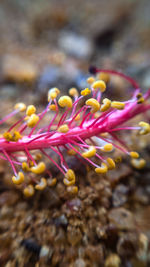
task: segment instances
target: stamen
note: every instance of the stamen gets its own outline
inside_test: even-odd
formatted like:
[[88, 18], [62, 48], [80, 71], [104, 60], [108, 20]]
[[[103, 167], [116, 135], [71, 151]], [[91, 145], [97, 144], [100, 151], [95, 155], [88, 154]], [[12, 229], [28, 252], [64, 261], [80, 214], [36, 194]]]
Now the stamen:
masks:
[[41, 178], [40, 183], [38, 183], [35, 187], [36, 190], [44, 190], [46, 188], [47, 184], [47, 180], [45, 178]]
[[13, 183], [17, 185], [19, 185], [23, 183], [24, 181], [24, 174], [21, 172], [20, 172], [16, 175], [18, 176], [13, 176], [12, 179]]
[[35, 114], [36, 110], [35, 106], [34, 105], [30, 105], [27, 107], [26, 114], [28, 116], [32, 116], [30, 115]]
[[91, 98], [86, 101], [86, 105], [91, 107], [91, 113], [95, 113], [96, 112], [100, 109], [100, 105], [98, 101], [96, 99], [92, 98]]

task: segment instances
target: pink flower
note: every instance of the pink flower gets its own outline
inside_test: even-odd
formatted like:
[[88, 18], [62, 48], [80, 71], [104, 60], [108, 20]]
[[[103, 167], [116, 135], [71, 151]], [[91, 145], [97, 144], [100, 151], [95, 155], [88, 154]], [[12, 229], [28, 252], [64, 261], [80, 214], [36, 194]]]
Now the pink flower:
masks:
[[[78, 189], [75, 185], [75, 174], [73, 170], [69, 168], [64, 156], [66, 150], [70, 156], [73, 156], [84, 163], [89, 163], [95, 167], [95, 171], [101, 174], [115, 168], [115, 160], [108, 156], [109, 153], [116, 149], [131, 156], [133, 167], [142, 168], [145, 164], [144, 160], [139, 158], [139, 154], [128, 149], [126, 143], [117, 136], [123, 130], [138, 130], [140, 134], [146, 134], [150, 132], [150, 125], [146, 122], [140, 122], [138, 126], [129, 125], [128, 121], [137, 115], [141, 113], [145, 114], [150, 108], [148, 101], [150, 94], [150, 90], [142, 96], [138, 84], [128, 76], [114, 71], [93, 69], [95, 74], [97, 74], [96, 78], [92, 77], [88, 77], [89, 88], [82, 89], [80, 97], [75, 87], [69, 90], [69, 96], [59, 96], [60, 92], [57, 87], [50, 89], [48, 93], [48, 105], [41, 113], [37, 114], [35, 106], [31, 105], [26, 108], [25, 103], [20, 103], [16, 104], [14, 111], [1, 120], [0, 124], [5, 122], [17, 113], [24, 112], [27, 113], [7, 130], [0, 139], [0, 157], [10, 163], [14, 173], [12, 180], [14, 184], [19, 185], [21, 184], [26, 196], [32, 196], [35, 190], [43, 190], [47, 185], [51, 186], [56, 184], [56, 178], [53, 178], [44, 161], [46, 157], [58, 168], [63, 175], [63, 182], [72, 193], [77, 193]], [[132, 98], [124, 102], [115, 101], [103, 97], [110, 74], [120, 76], [128, 81], [134, 89]], [[51, 119], [46, 124], [44, 119], [48, 114], [53, 115]], [[59, 157], [57, 162], [51, 155], [52, 150]], [[48, 174], [49, 178], [43, 177], [44, 172]], [[80, 104], [84, 101], [84, 104]]]

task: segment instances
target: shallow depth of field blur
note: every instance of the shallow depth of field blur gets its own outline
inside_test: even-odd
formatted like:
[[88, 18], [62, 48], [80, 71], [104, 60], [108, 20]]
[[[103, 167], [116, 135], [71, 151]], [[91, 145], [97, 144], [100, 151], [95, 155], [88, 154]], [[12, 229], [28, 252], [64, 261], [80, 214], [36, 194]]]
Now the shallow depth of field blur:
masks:
[[[73, 168], [77, 171], [80, 183], [78, 196], [72, 199], [66, 193], [62, 183], [58, 183], [54, 189], [48, 189], [43, 193], [38, 192], [31, 200], [26, 200], [19, 191], [8, 182], [12, 170], [0, 159], [0, 266], [12, 267], [19, 266], [38, 267], [45, 266], [76, 267], [97, 266], [116, 267], [146, 267], [150, 258], [149, 244], [150, 232], [150, 136], [143, 145], [142, 155], [147, 159], [146, 169], [140, 172], [133, 169], [127, 160], [120, 164], [120, 168], [111, 172], [107, 177], [99, 178], [93, 171], [89, 172], [75, 160], [71, 159]], [[57, 87], [66, 94], [69, 88], [76, 87], [79, 91], [85, 88], [89, 65], [93, 65], [98, 67], [122, 71], [138, 81], [143, 92], [150, 87], [150, 0], [112, 0], [108, 1], [102, 0], [53, 0], [38, 0], [34, 1], [24, 0], [0, 1], [0, 118], [12, 111], [14, 104], [19, 101], [29, 104], [35, 104], [39, 110], [46, 105], [48, 88]], [[122, 79], [115, 78], [111, 84], [115, 91], [116, 97], [127, 97], [126, 86]]]

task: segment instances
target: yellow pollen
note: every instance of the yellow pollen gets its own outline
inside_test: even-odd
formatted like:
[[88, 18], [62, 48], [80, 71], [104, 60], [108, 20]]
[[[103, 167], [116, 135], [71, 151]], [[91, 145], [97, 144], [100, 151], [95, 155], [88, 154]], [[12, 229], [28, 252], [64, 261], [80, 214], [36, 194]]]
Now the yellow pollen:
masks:
[[107, 166], [104, 162], [103, 164], [102, 162], [101, 167], [96, 168], [95, 171], [95, 172], [99, 174], [99, 173], [102, 174], [106, 173], [108, 170]]
[[56, 99], [56, 98], [60, 92], [60, 90], [59, 89], [55, 87], [55, 88], [50, 89], [48, 92], [48, 103], [52, 98], [52, 100]]
[[82, 153], [82, 156], [85, 158], [90, 158], [94, 156], [95, 156], [96, 152], [96, 148], [94, 146], [90, 146], [88, 150], [88, 151]]
[[34, 192], [34, 188], [33, 185], [28, 185], [24, 190], [23, 192], [26, 197], [30, 197], [33, 196], [35, 191]]
[[50, 110], [55, 111], [56, 111], [56, 105], [55, 104], [51, 104], [49, 107]]
[[130, 151], [130, 156], [135, 159], [139, 158], [139, 154], [136, 152], [132, 151], [131, 153]]
[[117, 101], [112, 101], [111, 103], [111, 107], [119, 110], [123, 110], [125, 107], [125, 103]]
[[108, 83], [110, 80], [110, 75], [109, 74], [104, 72], [100, 72], [97, 76], [98, 79], [102, 80], [106, 83]]
[[87, 80], [87, 83], [90, 84], [94, 83], [95, 79], [95, 78], [91, 76], [91, 78], [90, 76]]
[[19, 185], [24, 182], [24, 174], [21, 172], [20, 172], [16, 175], [18, 176], [13, 176], [12, 178], [12, 182], [17, 185]]
[[70, 181], [74, 180], [75, 182], [75, 174], [73, 170], [72, 169], [68, 169], [65, 175], [65, 178]]
[[142, 97], [138, 99], [137, 102], [138, 104], [142, 104], [145, 100], [144, 97]]
[[86, 101], [86, 105], [90, 106], [91, 108], [91, 113], [95, 113], [96, 112], [100, 109], [100, 105], [98, 101], [96, 99], [92, 98], [91, 98]]
[[145, 167], [146, 163], [147, 162], [143, 159], [132, 159], [131, 162], [132, 166], [137, 169], [141, 169]]
[[13, 133], [12, 140], [12, 141], [16, 142], [23, 137], [21, 135], [18, 131], [16, 131]]
[[22, 112], [26, 110], [26, 105], [23, 103], [18, 103], [13, 107], [16, 109]]
[[58, 132], [65, 133], [67, 133], [69, 130], [69, 128], [67, 124], [65, 124], [63, 125], [58, 128]]
[[142, 120], [139, 124], [139, 125], [141, 128], [140, 132], [139, 133], [140, 135], [144, 135], [150, 133], [150, 124], [143, 121]]
[[104, 145], [102, 149], [101, 150], [105, 152], [111, 152], [113, 150], [113, 146], [110, 142], [109, 144]]
[[36, 125], [39, 120], [39, 116], [35, 114], [33, 114], [28, 118], [27, 125], [28, 127], [32, 128]]
[[72, 101], [71, 97], [67, 96], [63, 96], [59, 98], [58, 102], [59, 106], [64, 107], [71, 108], [72, 106]]
[[26, 172], [30, 171], [30, 169], [27, 163], [25, 162], [22, 163], [22, 168], [24, 172]]
[[78, 96], [78, 92], [76, 88], [70, 88], [69, 93], [69, 95], [74, 97]]
[[91, 91], [89, 88], [85, 88], [85, 89], [81, 91], [81, 95], [84, 96], [88, 95], [92, 92]]
[[36, 109], [34, 105], [30, 105], [27, 107], [26, 114], [28, 116], [30, 116], [36, 112]]
[[111, 100], [108, 99], [108, 98], [104, 98], [106, 99], [103, 99], [102, 103], [103, 103], [101, 106], [100, 111], [103, 112], [107, 111], [111, 106]]
[[69, 180], [65, 178], [64, 177], [63, 182], [66, 186], [71, 186], [75, 184], [75, 180], [73, 180], [69, 181]]
[[137, 99], [141, 98], [143, 96], [142, 93], [138, 93], [136, 96]]
[[9, 142], [10, 141], [14, 140], [13, 139], [13, 138], [10, 132], [5, 132], [3, 135], [4, 139]]
[[108, 169], [111, 170], [115, 168], [115, 163], [112, 158], [107, 158], [106, 162], [107, 160], [107, 163]]
[[63, 181], [66, 186], [71, 186], [75, 184], [75, 175], [73, 170], [72, 169], [68, 169], [68, 170], [65, 175], [65, 177]]
[[114, 159], [115, 163], [119, 163], [122, 162], [122, 158], [123, 157], [119, 156]]
[[37, 166], [31, 167], [31, 169], [32, 173], [39, 174], [43, 173], [45, 171], [46, 167], [44, 162], [39, 162], [41, 163], [37, 164]]
[[47, 184], [47, 180], [45, 178], [41, 178], [40, 183], [39, 182], [36, 186], [35, 184], [35, 189], [38, 190], [44, 190], [46, 188]]
[[106, 89], [106, 83], [102, 80], [98, 80], [96, 81], [92, 84], [92, 87], [95, 89], [100, 89], [101, 92], [104, 92]]

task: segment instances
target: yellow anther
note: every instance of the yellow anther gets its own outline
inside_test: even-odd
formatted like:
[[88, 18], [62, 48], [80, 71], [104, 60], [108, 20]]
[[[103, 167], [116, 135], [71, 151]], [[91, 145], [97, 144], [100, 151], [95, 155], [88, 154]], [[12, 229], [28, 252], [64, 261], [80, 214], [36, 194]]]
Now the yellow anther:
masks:
[[58, 128], [58, 132], [65, 133], [67, 133], [69, 130], [69, 128], [67, 124], [65, 124], [63, 125]]
[[139, 133], [140, 135], [144, 135], [150, 133], [150, 124], [143, 121], [142, 120], [139, 124], [139, 125], [141, 128], [140, 132]]
[[73, 194], [73, 195], [78, 193], [78, 187], [76, 186], [68, 186], [67, 188], [67, 192]]
[[4, 139], [7, 141], [12, 141], [13, 139], [13, 138], [10, 132], [5, 132], [3, 135]]
[[49, 107], [50, 110], [55, 111], [56, 111], [56, 105], [55, 104], [51, 104]]
[[70, 108], [72, 107], [72, 101], [71, 97], [67, 96], [63, 96], [59, 98], [58, 103], [61, 107], [65, 107]]
[[111, 107], [119, 110], [123, 110], [125, 106], [125, 103], [117, 101], [112, 101], [111, 103]]
[[98, 79], [102, 80], [106, 83], [108, 83], [110, 80], [110, 75], [109, 74], [104, 72], [100, 72], [97, 77]]
[[96, 152], [96, 148], [94, 146], [90, 146], [88, 150], [87, 151], [82, 153], [82, 156], [85, 158], [89, 158], [95, 156]]
[[16, 109], [22, 112], [26, 110], [26, 105], [23, 103], [18, 103], [13, 107]]
[[139, 99], [143, 96], [141, 92], [137, 94], [136, 97], [138, 99]]
[[47, 180], [45, 178], [41, 178], [40, 183], [39, 182], [36, 186], [35, 184], [35, 189], [38, 190], [44, 190], [47, 185]]
[[35, 191], [33, 185], [28, 185], [24, 190], [23, 192], [26, 197], [30, 197], [33, 196]]
[[57, 88], [53, 88], [49, 90], [48, 93], [48, 101], [49, 103], [50, 99], [54, 100], [58, 95], [60, 92], [61, 91]]
[[27, 107], [26, 114], [28, 116], [30, 116], [36, 112], [36, 109], [34, 105], [30, 105]]
[[110, 143], [106, 144], [105, 144], [101, 150], [105, 152], [111, 152], [113, 149], [113, 145]]
[[51, 187], [55, 186], [57, 182], [57, 179], [55, 178], [51, 179], [48, 179], [47, 181], [47, 185]]
[[68, 169], [65, 175], [65, 178], [70, 181], [74, 180], [75, 182], [75, 174], [73, 170], [72, 169]]
[[100, 105], [98, 101], [96, 99], [92, 98], [91, 98], [86, 101], [86, 105], [91, 106], [91, 113], [95, 113], [96, 112], [100, 109]]
[[36, 174], [40, 174], [44, 172], [46, 168], [45, 163], [44, 162], [40, 162], [40, 163], [33, 167], [31, 167], [31, 171]]
[[69, 91], [69, 95], [74, 97], [77, 96], [78, 96], [78, 92], [76, 88], [70, 88]]
[[85, 88], [85, 89], [81, 91], [81, 95], [84, 96], [88, 95], [92, 92], [91, 91], [89, 88]]
[[102, 174], [107, 172], [108, 170], [107, 166], [104, 162], [103, 164], [102, 162], [101, 167], [96, 168], [95, 171], [97, 173], [101, 173]]
[[131, 153], [130, 151], [130, 156], [135, 159], [139, 158], [139, 154], [136, 152], [132, 151]]
[[139, 104], [143, 103], [145, 99], [143, 97], [142, 93], [139, 93], [136, 95], [137, 99], [137, 103]]
[[16, 142], [23, 137], [21, 135], [18, 131], [15, 131], [13, 134], [12, 139], [15, 143]]
[[123, 157], [119, 156], [114, 159], [115, 163], [119, 163], [122, 162], [122, 158]]
[[80, 120], [80, 114], [78, 114], [75, 118], [74, 120], [76, 121]]
[[144, 97], [142, 97], [137, 100], [137, 104], [141, 104], [145, 101]]
[[95, 89], [100, 89], [101, 92], [104, 92], [106, 89], [106, 83], [102, 80], [98, 80], [96, 81], [92, 84], [92, 87]]
[[94, 83], [95, 79], [95, 78], [91, 76], [92, 77], [87, 78], [87, 83], [91, 84]]
[[106, 162], [107, 160], [107, 166], [109, 170], [111, 170], [115, 168], [115, 163], [113, 159], [111, 158], [107, 158]]
[[66, 186], [71, 186], [75, 184], [75, 180], [73, 180], [69, 181], [68, 179], [64, 178], [63, 181]]
[[103, 112], [107, 111], [111, 106], [111, 100], [108, 99], [108, 98], [104, 98], [106, 99], [103, 99], [102, 103], [103, 103], [101, 106], [100, 111]]
[[30, 169], [27, 163], [25, 162], [22, 163], [22, 168], [24, 172], [28, 172]]
[[132, 159], [131, 162], [132, 166], [137, 169], [141, 169], [145, 167], [146, 163], [147, 162], [143, 159]]
[[16, 175], [18, 176], [13, 176], [12, 179], [13, 183], [17, 185], [19, 185], [24, 182], [24, 174], [21, 172], [20, 172]]
[[32, 114], [29, 118], [27, 122], [28, 127], [32, 128], [36, 125], [39, 120], [39, 116], [35, 114]]

